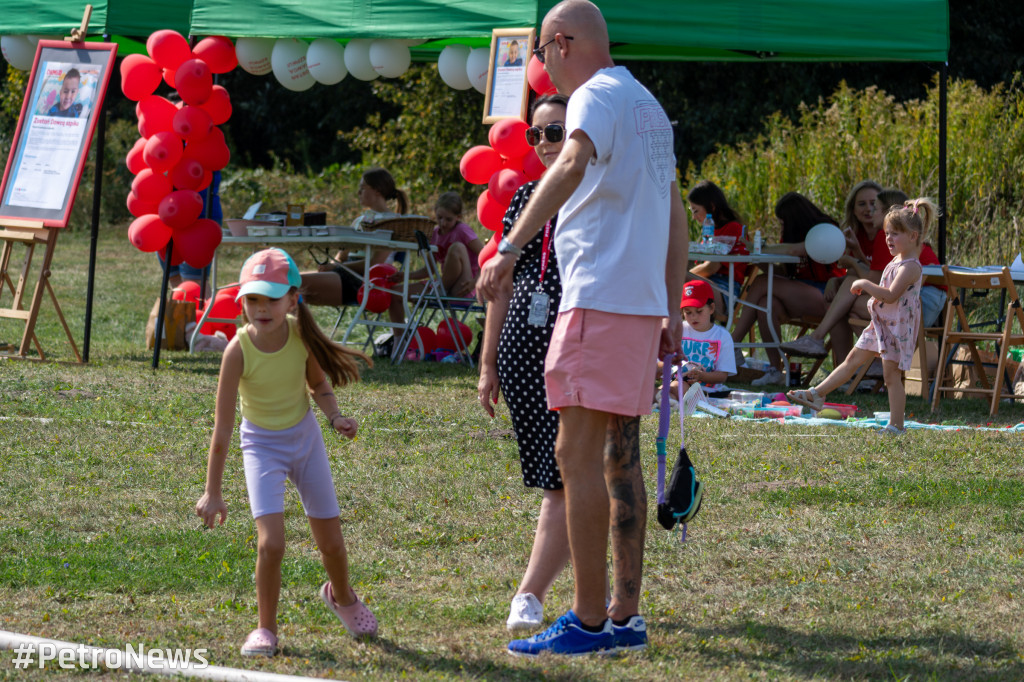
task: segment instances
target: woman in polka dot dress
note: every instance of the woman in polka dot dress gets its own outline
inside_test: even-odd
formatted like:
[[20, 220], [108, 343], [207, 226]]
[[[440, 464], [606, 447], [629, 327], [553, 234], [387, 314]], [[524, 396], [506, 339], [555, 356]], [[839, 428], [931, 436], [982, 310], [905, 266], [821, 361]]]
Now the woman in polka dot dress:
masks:
[[[570, 558], [565, 513], [565, 499], [562, 481], [555, 460], [554, 449], [558, 428], [558, 413], [547, 408], [544, 381], [544, 363], [561, 296], [561, 287], [553, 241], [555, 222], [555, 216], [523, 249], [512, 274], [511, 298], [489, 302], [480, 364], [479, 401], [491, 417], [500, 392], [505, 396], [519, 448], [524, 486], [543, 489], [543, 496], [533, 546], [525, 575], [513, 600], [507, 626], [513, 631], [537, 628], [543, 623], [543, 602], [548, 591]], [[528, 140], [545, 166], [554, 161], [562, 147], [567, 99], [560, 94], [537, 99], [532, 108], [532, 126], [527, 132]], [[503, 233], [509, 233], [537, 184], [532, 182], [521, 187], [514, 196], [503, 220]], [[541, 308], [531, 316], [531, 307], [537, 308], [539, 300]], [[543, 304], [545, 294], [547, 298], [545, 314]]]

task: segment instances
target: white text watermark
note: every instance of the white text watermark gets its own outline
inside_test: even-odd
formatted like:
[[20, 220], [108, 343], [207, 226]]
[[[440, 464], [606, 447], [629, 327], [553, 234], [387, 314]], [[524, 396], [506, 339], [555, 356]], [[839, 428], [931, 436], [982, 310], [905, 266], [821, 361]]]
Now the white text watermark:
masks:
[[136, 646], [129, 644], [122, 649], [105, 649], [78, 644], [62, 646], [52, 642], [25, 643], [15, 646], [13, 662], [15, 669], [24, 670], [35, 667], [40, 669], [51, 667], [67, 670], [72, 669], [90, 669], [105, 668], [113, 670], [166, 670], [203, 669], [208, 667], [207, 649], [171, 649], [149, 648], [142, 644]]

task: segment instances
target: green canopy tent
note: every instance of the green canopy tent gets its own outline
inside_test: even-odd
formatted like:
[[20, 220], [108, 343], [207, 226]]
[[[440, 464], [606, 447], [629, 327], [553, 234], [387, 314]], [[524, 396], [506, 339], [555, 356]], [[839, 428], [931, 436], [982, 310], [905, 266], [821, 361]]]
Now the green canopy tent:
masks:
[[[617, 60], [732, 61], [911, 61], [940, 63], [939, 206], [945, 208], [946, 178], [946, 64], [949, 46], [948, 0], [718, 0], [713, 3], [694, 0], [596, 0], [608, 23], [613, 57]], [[213, 35], [351, 39], [356, 38], [397, 38], [426, 40], [411, 48], [414, 61], [433, 61], [444, 46], [454, 42], [476, 47], [489, 44], [492, 29], [538, 26], [556, 0], [219, 0], [151, 0], [145, 3], [126, 0], [95, 1], [88, 34], [117, 42], [121, 54], [144, 51], [144, 38], [157, 29], [173, 29], [191, 36]], [[0, 34], [66, 35], [81, 22], [84, 7], [61, 0], [0, 0]], [[945, 220], [941, 218], [938, 238], [939, 258], [945, 261]], [[88, 303], [84, 359], [88, 360]]]

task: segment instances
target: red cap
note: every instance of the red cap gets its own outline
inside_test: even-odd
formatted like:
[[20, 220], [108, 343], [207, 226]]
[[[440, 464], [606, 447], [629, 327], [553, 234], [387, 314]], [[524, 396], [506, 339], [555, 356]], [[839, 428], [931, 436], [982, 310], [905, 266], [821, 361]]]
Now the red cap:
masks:
[[698, 308], [702, 307], [708, 304], [709, 300], [713, 300], [713, 291], [711, 285], [707, 282], [703, 280], [692, 280], [685, 283], [683, 289], [683, 293], [680, 305], [681, 308], [689, 307]]

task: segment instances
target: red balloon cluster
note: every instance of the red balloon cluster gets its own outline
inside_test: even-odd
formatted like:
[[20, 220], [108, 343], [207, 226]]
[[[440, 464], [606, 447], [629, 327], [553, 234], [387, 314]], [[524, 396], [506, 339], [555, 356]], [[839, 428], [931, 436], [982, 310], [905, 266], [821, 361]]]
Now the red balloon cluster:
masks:
[[[458, 347], [450, 329], [446, 321], [442, 320], [437, 326], [435, 335], [436, 339], [436, 348], [456, 351]], [[473, 336], [472, 331], [466, 324], [454, 319], [449, 320], [461, 338], [463, 346], [468, 346], [472, 340]]]
[[[152, 33], [146, 44], [148, 55], [132, 54], [121, 63], [122, 89], [126, 97], [135, 101], [140, 137], [126, 157], [126, 165], [135, 176], [126, 204], [135, 219], [129, 228], [129, 239], [140, 251], [155, 252], [165, 248], [173, 237], [173, 252], [162, 254], [173, 264], [184, 262], [200, 269], [210, 263], [221, 240], [221, 228], [215, 221], [200, 218], [203, 206], [200, 194], [212, 181], [212, 173], [225, 167], [230, 159], [230, 152], [219, 126], [230, 118], [232, 111], [230, 98], [224, 88], [212, 83], [213, 74], [226, 73], [238, 66], [234, 46], [228, 38], [217, 36], [205, 38], [192, 49], [183, 36], [171, 29]], [[182, 101], [176, 104], [154, 93], [162, 81], [177, 89]]]
[[[232, 319], [241, 314], [241, 305], [234, 300], [238, 290], [238, 286], [221, 289], [212, 302], [210, 317]], [[196, 306], [196, 323], [198, 324], [202, 317], [204, 310], [203, 303], [200, 299], [200, 286], [197, 282], [190, 280], [185, 280], [172, 291], [172, 299], [176, 300], [193, 302]], [[232, 340], [238, 327], [233, 323], [221, 322], [206, 322], [200, 332], [207, 335], [212, 335], [217, 331], [223, 331], [227, 339]]]
[[[483, 226], [496, 233], [500, 232], [504, 215], [516, 190], [528, 181], [540, 179], [546, 169], [527, 142], [525, 135], [528, 125], [519, 119], [505, 118], [494, 124], [488, 132], [488, 145], [474, 146], [465, 152], [460, 162], [460, 171], [464, 179], [471, 184], [488, 185], [477, 200], [477, 216]], [[540, 96], [557, 92], [543, 66], [534, 56], [530, 61], [527, 70], [527, 76], [530, 87]], [[496, 238], [491, 238], [477, 258], [481, 266], [496, 252]]]

